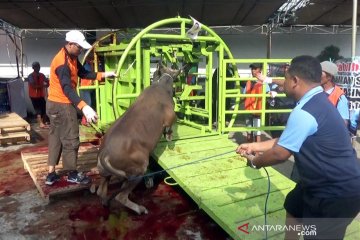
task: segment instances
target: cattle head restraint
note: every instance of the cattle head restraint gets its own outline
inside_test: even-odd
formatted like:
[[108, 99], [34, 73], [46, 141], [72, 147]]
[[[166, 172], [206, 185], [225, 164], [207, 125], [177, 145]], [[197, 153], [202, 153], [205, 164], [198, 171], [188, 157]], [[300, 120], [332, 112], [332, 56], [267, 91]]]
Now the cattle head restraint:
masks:
[[172, 81], [172, 82], [176, 80], [177, 76], [181, 73], [182, 69], [173, 69], [168, 67], [164, 65], [160, 62], [157, 67], [157, 69], [154, 73], [153, 78], [153, 82], [159, 82], [163, 79], [166, 78]]

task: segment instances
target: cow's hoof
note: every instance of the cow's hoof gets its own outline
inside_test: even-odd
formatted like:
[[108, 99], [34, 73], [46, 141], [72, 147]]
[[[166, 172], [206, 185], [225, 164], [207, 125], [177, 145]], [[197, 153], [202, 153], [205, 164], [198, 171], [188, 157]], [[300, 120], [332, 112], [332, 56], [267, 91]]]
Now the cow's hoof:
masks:
[[168, 142], [172, 141], [172, 137], [173, 139], [172, 134], [166, 134], [166, 139]]
[[139, 215], [144, 214], [148, 214], [148, 210], [143, 206], [139, 205], [139, 209], [138, 213]]
[[152, 177], [147, 177], [144, 179], [146, 188], [150, 189], [151, 188], [154, 186], [154, 178]]
[[94, 184], [92, 184], [90, 188], [90, 191], [93, 195], [96, 191], [96, 185]]

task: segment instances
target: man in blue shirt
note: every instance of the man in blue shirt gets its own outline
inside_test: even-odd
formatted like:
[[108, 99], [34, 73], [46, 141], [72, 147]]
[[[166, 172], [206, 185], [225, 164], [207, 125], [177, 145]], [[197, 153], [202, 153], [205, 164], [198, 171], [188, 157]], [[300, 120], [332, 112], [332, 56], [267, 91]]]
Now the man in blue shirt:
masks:
[[[279, 139], [272, 139], [265, 142], [242, 144], [235, 151], [247, 158], [249, 167], [258, 168], [272, 165], [286, 161], [293, 154], [298, 168], [300, 179], [295, 188], [287, 195], [284, 206], [287, 212], [286, 225], [296, 225], [300, 222], [304, 225], [316, 225], [316, 236], [311, 236], [316, 239], [343, 239], [347, 227], [360, 211], [360, 166], [357, 160], [355, 151], [352, 147], [347, 129], [342, 118], [336, 108], [331, 104], [321, 86], [321, 79], [322, 69], [318, 60], [310, 56], [300, 56], [293, 59], [289, 68], [285, 74], [284, 90], [288, 97], [292, 98], [298, 103], [290, 115], [285, 129]], [[298, 239], [300, 235], [296, 232], [287, 231], [284, 239]], [[251, 155], [259, 152], [263, 154]]]

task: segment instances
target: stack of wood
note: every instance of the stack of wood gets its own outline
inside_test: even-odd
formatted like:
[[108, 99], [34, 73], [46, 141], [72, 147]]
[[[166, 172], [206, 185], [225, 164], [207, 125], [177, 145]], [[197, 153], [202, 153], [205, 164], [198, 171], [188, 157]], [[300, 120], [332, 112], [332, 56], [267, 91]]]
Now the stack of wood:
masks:
[[0, 141], [1, 145], [4, 145], [10, 143], [16, 144], [20, 142], [29, 142], [30, 140], [30, 133], [29, 135], [30, 128], [30, 124], [18, 115], [19, 114], [13, 113], [5, 113], [0, 115]]

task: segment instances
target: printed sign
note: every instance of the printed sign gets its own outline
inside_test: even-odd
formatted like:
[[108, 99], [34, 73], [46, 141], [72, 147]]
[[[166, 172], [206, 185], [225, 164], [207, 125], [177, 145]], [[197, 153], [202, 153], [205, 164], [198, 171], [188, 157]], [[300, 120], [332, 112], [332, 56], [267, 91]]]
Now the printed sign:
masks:
[[338, 73], [335, 77], [335, 82], [339, 87], [343, 89], [349, 101], [350, 107], [349, 105], [350, 110], [360, 109], [360, 57], [356, 57], [350, 58], [341, 59], [335, 62], [338, 68]]

